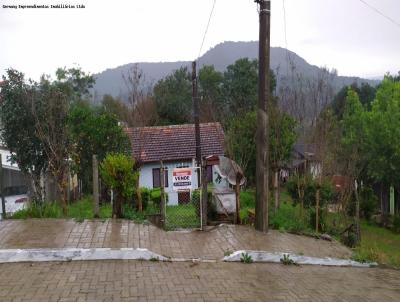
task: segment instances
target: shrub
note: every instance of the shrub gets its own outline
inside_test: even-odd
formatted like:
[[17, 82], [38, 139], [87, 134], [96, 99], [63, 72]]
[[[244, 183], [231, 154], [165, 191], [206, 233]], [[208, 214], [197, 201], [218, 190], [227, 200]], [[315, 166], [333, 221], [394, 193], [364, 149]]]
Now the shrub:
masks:
[[353, 248], [356, 246], [357, 242], [357, 237], [354, 231], [349, 231], [343, 234], [342, 234], [341, 238], [341, 242], [348, 247]]
[[118, 153], [116, 154], [108, 154], [105, 158], [100, 165], [100, 171], [101, 177], [104, 182], [109, 188], [113, 188], [116, 194], [113, 209], [113, 216], [122, 217], [122, 200], [131, 200], [134, 189], [134, 184], [139, 174], [133, 170], [134, 163], [131, 157], [123, 154]]
[[367, 187], [365, 187], [361, 190], [360, 195], [360, 211], [362, 216], [368, 220], [370, 220], [372, 215], [373, 215], [376, 208], [378, 204], [378, 199], [371, 188]]
[[[326, 212], [321, 209], [320, 208], [319, 215], [319, 225], [318, 227], [321, 232], [325, 232], [327, 230], [326, 217]], [[309, 215], [309, 225], [311, 229], [315, 229], [316, 223], [316, 211], [315, 207], [313, 207], [308, 211]]]
[[300, 213], [299, 206], [293, 206], [287, 203], [282, 203], [280, 207], [275, 214], [271, 208], [269, 211], [269, 224], [275, 229], [284, 230], [292, 232], [299, 233], [309, 229], [308, 225], [303, 217], [306, 217], [308, 210], [304, 210], [304, 216], [301, 218]]
[[394, 232], [399, 233], [400, 233], [400, 214], [398, 214], [394, 216], [393, 221], [392, 228]]
[[[360, 216], [366, 218], [364, 219], [370, 220], [378, 204], [378, 199], [371, 188], [367, 187], [363, 187], [360, 191], [359, 193], [360, 205]], [[347, 211], [350, 216], [355, 216], [356, 212], [356, 200], [355, 195], [353, 192], [352, 197]]]
[[151, 201], [151, 189], [144, 187], [143, 187], [139, 189], [141, 194], [142, 204], [143, 210], [146, 210], [150, 201]]
[[59, 218], [63, 217], [62, 210], [59, 204], [55, 202], [30, 202], [26, 208], [18, 211], [13, 214], [11, 218], [15, 219], [38, 218]]
[[[316, 194], [318, 184], [317, 181], [310, 176], [301, 176], [295, 175], [289, 179], [286, 185], [287, 190], [295, 204], [301, 203], [301, 199], [299, 195], [299, 188], [304, 190], [304, 198], [303, 196], [304, 207], [310, 207], [315, 206]], [[320, 189], [320, 207], [324, 206], [324, 205], [333, 200], [334, 195], [333, 191], [332, 186], [328, 181], [322, 181]]]

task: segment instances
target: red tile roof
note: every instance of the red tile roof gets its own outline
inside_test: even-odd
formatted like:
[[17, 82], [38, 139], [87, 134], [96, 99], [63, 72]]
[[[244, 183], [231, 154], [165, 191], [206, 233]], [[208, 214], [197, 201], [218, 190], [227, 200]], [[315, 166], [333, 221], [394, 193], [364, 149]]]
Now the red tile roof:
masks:
[[[140, 159], [142, 162], [146, 162], [192, 159], [195, 158], [195, 129], [194, 124], [185, 124], [181, 125], [161, 126], [151, 127], [129, 128], [124, 129], [130, 137], [132, 147], [133, 155], [136, 160]], [[224, 133], [220, 123], [202, 123], [200, 126], [200, 132], [202, 156], [217, 155], [224, 155]]]

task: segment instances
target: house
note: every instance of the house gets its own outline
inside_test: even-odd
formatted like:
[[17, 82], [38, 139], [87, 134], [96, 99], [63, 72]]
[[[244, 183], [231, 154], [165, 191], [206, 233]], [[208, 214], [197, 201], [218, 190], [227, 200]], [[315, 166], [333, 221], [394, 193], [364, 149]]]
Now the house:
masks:
[[[199, 182], [197, 176], [197, 169], [195, 166], [195, 128], [194, 124], [178, 125], [148, 127], [126, 128], [126, 132], [130, 138], [132, 147], [132, 152], [134, 159], [140, 163], [140, 170], [139, 183], [141, 187], [154, 188], [158, 188], [161, 186], [160, 171], [161, 160], [165, 170], [165, 191], [168, 196], [168, 204], [173, 205], [190, 202], [190, 191], [174, 191], [172, 187], [173, 179], [173, 169], [178, 168], [190, 168], [192, 171], [192, 190], [199, 187]], [[224, 155], [224, 133], [220, 123], [201, 123], [200, 128], [201, 152], [203, 157]], [[214, 164], [210, 163], [207, 167], [207, 178], [209, 182], [213, 182], [215, 186], [226, 186], [225, 181], [219, 181], [218, 175], [214, 172]]]
[[17, 164], [10, 161], [11, 155], [10, 151], [4, 146], [0, 140], [0, 152], [2, 161], [3, 175], [3, 188], [18, 187], [24, 186], [28, 188], [30, 183], [28, 177], [21, 172]]
[[287, 168], [289, 174], [291, 175], [295, 173], [305, 174], [309, 174], [315, 177], [319, 175], [320, 169], [320, 164], [316, 157], [316, 145], [313, 144], [297, 143], [293, 147], [292, 156], [292, 160], [289, 164]]

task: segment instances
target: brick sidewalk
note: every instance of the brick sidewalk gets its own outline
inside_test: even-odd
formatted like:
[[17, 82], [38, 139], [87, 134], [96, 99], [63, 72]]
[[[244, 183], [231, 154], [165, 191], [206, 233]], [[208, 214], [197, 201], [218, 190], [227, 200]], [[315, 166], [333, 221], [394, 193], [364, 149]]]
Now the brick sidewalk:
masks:
[[284, 302], [299, 301], [309, 302], [316, 301], [352, 301], [382, 301], [389, 302], [400, 301], [400, 272], [396, 270], [343, 268], [312, 266], [286, 266], [278, 264], [203, 263], [199, 264], [131, 261], [80, 261], [82, 262], [0, 264], [0, 300], [5, 302], [10, 301], [65, 301], [215, 301], [280, 301]]
[[232, 251], [241, 249], [262, 250], [273, 252], [288, 252], [301, 253], [308, 256], [347, 258], [351, 257], [351, 251], [337, 242], [332, 242], [288, 234], [272, 230], [267, 234], [263, 234], [250, 227], [229, 225], [220, 226], [206, 232], [196, 231], [187, 233], [183, 232], [166, 232], [152, 225], [137, 224], [131, 221], [124, 220], [86, 221], [79, 223], [72, 220], [52, 219], [32, 219], [30, 220], [8, 220], [0, 222], [0, 248], [4, 249], [11, 248], [57, 248], [70, 247], [87, 248], [102, 247], [119, 248], [124, 247], [139, 248], [145, 248], [162, 255], [177, 258], [188, 258], [221, 259], [227, 249]]

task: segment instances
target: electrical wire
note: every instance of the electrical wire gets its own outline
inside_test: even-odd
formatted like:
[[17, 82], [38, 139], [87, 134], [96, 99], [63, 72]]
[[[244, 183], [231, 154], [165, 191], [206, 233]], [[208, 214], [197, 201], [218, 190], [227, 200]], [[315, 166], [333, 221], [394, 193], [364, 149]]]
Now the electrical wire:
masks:
[[391, 18], [375, 7], [363, 0], [358, 0], [362, 3], [378, 14], [385, 18], [400, 28], [400, 23]]
[[197, 57], [197, 61], [199, 60], [201, 53], [202, 49], [204, 45], [205, 40], [209, 27], [212, 17], [216, 3], [216, 0], [214, 0], [213, 3], [213, 4], [209, 17], [205, 31], [203, 37], [199, 52]]
[[283, 12], [284, 30], [285, 47], [286, 49], [286, 64], [287, 64], [286, 69], [287, 75], [285, 76], [289, 76], [289, 66], [290, 56], [288, 48], [287, 35], [287, 24], [286, 13], [285, 0], [282, 0]]

